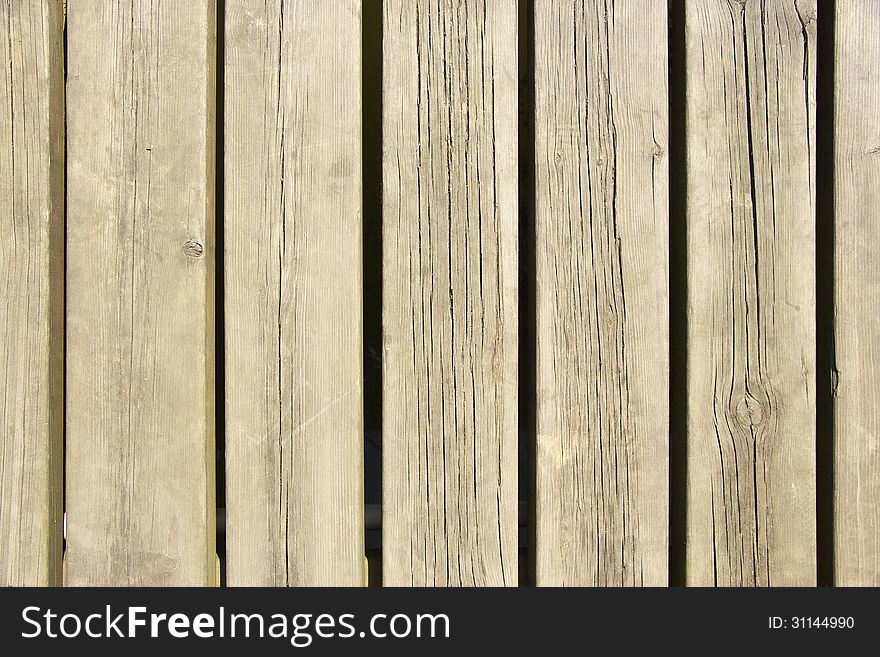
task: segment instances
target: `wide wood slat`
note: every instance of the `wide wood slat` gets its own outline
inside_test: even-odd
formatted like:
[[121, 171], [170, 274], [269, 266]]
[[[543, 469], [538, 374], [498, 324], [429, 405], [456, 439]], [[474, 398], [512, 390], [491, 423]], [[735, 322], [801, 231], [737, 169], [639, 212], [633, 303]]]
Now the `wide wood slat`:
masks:
[[666, 0], [639, 3], [625, 2], [550, 0], [535, 5], [537, 414], [536, 561], [538, 585], [666, 585], [668, 569], [668, 334], [667, 85]]
[[834, 151], [835, 262], [834, 337], [835, 365], [832, 381], [834, 396], [834, 497], [833, 558], [834, 584], [842, 586], [880, 586], [880, 403], [880, 267], [880, 242], [877, 219], [880, 206], [880, 19], [880, 4], [871, 0], [838, 0], [836, 7], [834, 58], [835, 62]]
[[385, 585], [515, 585], [517, 574], [517, 5], [508, 0], [388, 0], [384, 6], [384, 172], [383, 201], [384, 277], [383, 576]]
[[687, 584], [695, 585], [810, 585], [816, 582], [815, 394], [815, 84], [816, 26], [815, 1], [732, 2], [727, 0], [687, 0], [686, 11], [687, 83], [688, 360]]
[[213, 265], [214, 259], [214, 116], [215, 8], [214, 1], [109, 3], [102, 0], [77, 0], [68, 4], [68, 86], [67, 449], [67, 544], [65, 582], [74, 585], [207, 585], [215, 580]]
[[36, 0], [0, 0], [0, 223], [0, 467], [0, 586], [46, 586], [60, 583], [62, 554], [63, 317], [64, 217], [64, 103], [63, 16], [61, 3]]
[[227, 483], [227, 572], [230, 585], [360, 585], [364, 583], [361, 244], [361, 0], [292, 1], [228, 0], [226, 7], [225, 134], [225, 256]]

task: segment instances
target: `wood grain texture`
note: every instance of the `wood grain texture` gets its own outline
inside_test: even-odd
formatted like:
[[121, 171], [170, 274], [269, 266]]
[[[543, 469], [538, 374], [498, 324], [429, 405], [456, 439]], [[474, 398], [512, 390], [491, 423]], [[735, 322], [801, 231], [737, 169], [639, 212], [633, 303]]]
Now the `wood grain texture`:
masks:
[[880, 205], [880, 68], [880, 4], [870, 0], [840, 0], [836, 3], [835, 42], [834, 202], [835, 206], [835, 369], [832, 381], [834, 393], [834, 584], [845, 586], [880, 586], [880, 400], [880, 319], [877, 312], [880, 307], [880, 239], [877, 228], [877, 212]]
[[686, 7], [687, 84], [688, 411], [687, 582], [692, 585], [810, 585], [816, 582], [815, 417], [815, 59], [816, 9], [811, 0], [688, 0]]
[[77, 0], [68, 7], [68, 184], [67, 429], [67, 545], [65, 582], [74, 585], [207, 585], [215, 579], [213, 312], [214, 130], [215, 1], [176, 2]]
[[63, 16], [61, 3], [36, 0], [0, 0], [0, 586], [43, 586], [60, 584], [62, 552], [63, 319], [64, 197], [64, 111]]
[[517, 571], [517, 5], [513, 0], [389, 0], [384, 7], [384, 236], [383, 580], [385, 585], [516, 585]]
[[227, 537], [228, 580], [231, 585], [285, 586], [326, 585], [360, 586], [364, 581], [362, 371], [361, 149], [361, 0], [280, 1], [230, 0], [226, 3], [225, 224], [227, 487], [228, 532]]
[[667, 61], [665, 0], [641, 3], [599, 0], [542, 0], [535, 4], [537, 403], [537, 439], [536, 560], [538, 585], [665, 585], [668, 580], [668, 286]]

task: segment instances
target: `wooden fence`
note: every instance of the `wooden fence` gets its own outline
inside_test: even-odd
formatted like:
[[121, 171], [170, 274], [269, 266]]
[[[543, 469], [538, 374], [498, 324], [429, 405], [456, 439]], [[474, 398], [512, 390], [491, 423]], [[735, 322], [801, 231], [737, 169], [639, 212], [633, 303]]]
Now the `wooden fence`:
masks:
[[5, 585], [364, 585], [368, 551], [384, 585], [879, 585], [880, 571], [880, 3], [875, 0], [311, 0], [123, 0], [0, 0], [0, 575]]

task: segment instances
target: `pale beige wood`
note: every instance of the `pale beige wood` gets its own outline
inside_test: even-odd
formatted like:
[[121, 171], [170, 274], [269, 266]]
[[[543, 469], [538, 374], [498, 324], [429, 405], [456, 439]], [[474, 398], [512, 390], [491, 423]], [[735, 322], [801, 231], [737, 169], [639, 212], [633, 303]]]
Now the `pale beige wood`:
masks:
[[384, 6], [384, 135], [383, 236], [384, 244], [383, 581], [385, 585], [516, 585], [517, 569], [517, 3], [512, 0], [388, 0]]
[[42, 0], [0, 0], [0, 223], [0, 586], [43, 586], [60, 584], [62, 539], [63, 328], [64, 188], [64, 108], [63, 17], [61, 2]]
[[880, 437], [880, 270], [880, 234], [877, 222], [880, 205], [880, 28], [880, 4], [872, 0], [839, 0], [836, 5], [835, 38], [834, 174], [835, 234], [835, 369], [832, 381], [834, 393], [834, 584], [845, 586], [880, 586]]
[[110, 3], [103, 0], [76, 0], [68, 9], [68, 100], [67, 435], [67, 523], [66, 583], [74, 585], [208, 585], [215, 579], [213, 270], [215, 1]]
[[810, 585], [816, 582], [815, 392], [815, 83], [816, 25], [815, 2], [787, 0], [740, 2], [724, 0], [688, 0], [686, 7], [687, 84], [688, 411], [687, 582], [692, 585]]
[[668, 580], [668, 222], [666, 2], [539, 0], [535, 5], [537, 404], [536, 557], [537, 585], [617, 586], [622, 585], [665, 585]]
[[225, 262], [227, 479], [227, 569], [229, 585], [273, 586], [337, 585], [360, 586], [364, 582], [361, 245], [361, 0], [276, 1], [228, 0], [226, 4], [225, 135]]

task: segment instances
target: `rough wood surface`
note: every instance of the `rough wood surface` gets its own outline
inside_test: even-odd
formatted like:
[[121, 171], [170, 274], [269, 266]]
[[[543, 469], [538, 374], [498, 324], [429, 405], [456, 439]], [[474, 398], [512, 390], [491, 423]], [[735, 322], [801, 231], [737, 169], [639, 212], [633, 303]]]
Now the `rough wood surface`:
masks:
[[65, 582], [74, 585], [207, 585], [215, 579], [213, 312], [214, 121], [215, 6], [213, 0], [177, 2], [78, 0], [68, 6], [68, 139], [67, 474], [68, 533]]
[[816, 580], [814, 215], [815, 211], [815, 3], [808, 0], [766, 0], [762, 1], [688, 0], [686, 7], [687, 56], [688, 390], [687, 583], [694, 585], [812, 585]]
[[63, 19], [61, 3], [36, 0], [0, 0], [0, 221], [0, 586], [46, 586], [60, 583], [61, 564], [63, 383], [64, 114]]
[[666, 1], [630, 2], [548, 0], [535, 5], [537, 360], [537, 518], [536, 560], [538, 585], [666, 585], [668, 578], [668, 335], [667, 81]]
[[364, 581], [361, 245], [361, 0], [280, 1], [228, 0], [226, 4], [225, 141], [225, 259], [227, 478], [227, 572], [230, 585], [361, 585]]
[[835, 369], [833, 378], [835, 430], [834, 447], [834, 584], [848, 586], [880, 586], [880, 416], [880, 318], [877, 311], [880, 306], [880, 236], [876, 222], [880, 204], [880, 4], [872, 0], [838, 0], [835, 30], [835, 228]]
[[389, 0], [384, 7], [384, 372], [383, 579], [385, 585], [516, 585], [517, 572], [517, 5], [511, 0]]

